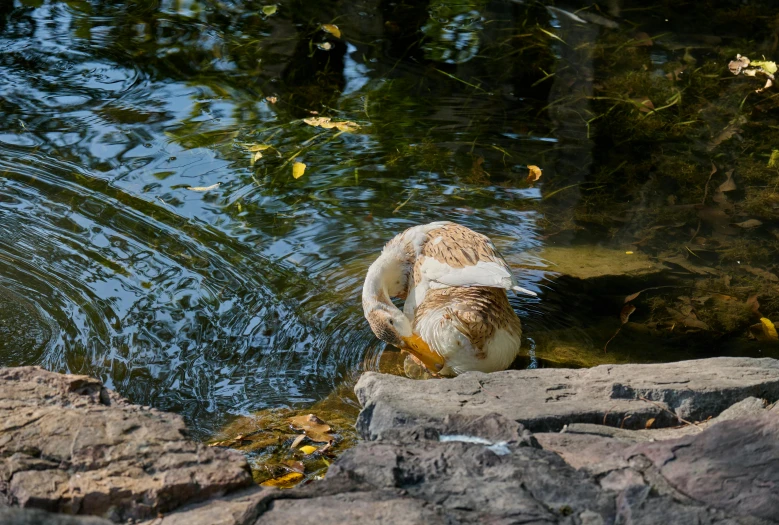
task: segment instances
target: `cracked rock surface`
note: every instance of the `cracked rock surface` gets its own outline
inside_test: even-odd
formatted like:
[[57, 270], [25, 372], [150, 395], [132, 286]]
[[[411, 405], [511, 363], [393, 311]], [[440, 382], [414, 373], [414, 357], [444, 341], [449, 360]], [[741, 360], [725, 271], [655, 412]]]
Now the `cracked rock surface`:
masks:
[[[607, 525], [648, 524], [779, 524], [779, 361], [764, 359], [711, 359], [663, 365], [622, 365], [583, 370], [554, 369], [465, 375], [453, 380], [414, 381], [380, 374], [365, 374], [356, 389], [364, 408], [358, 424], [364, 440], [335, 461], [324, 481], [289, 490], [255, 487], [241, 481], [246, 471], [242, 458], [226, 451], [204, 450], [183, 438], [184, 428], [178, 417], [132, 406], [91, 379], [27, 369], [0, 369], [0, 415], [9, 415], [0, 422], [0, 493], [8, 504], [73, 514], [94, 514], [99, 518], [48, 514], [49, 521], [42, 521], [43, 511], [0, 507], [0, 522], [16, 525], [46, 522], [67, 525], [105, 524], [155, 509], [146, 525], [267, 525], [296, 523], [320, 525], [353, 523], [430, 524], [506, 523]], [[82, 417], [74, 428], [44, 425], [51, 407], [62, 413], [76, 410]], [[190, 479], [186, 489], [165, 489], [166, 472], [175, 480]], [[84, 505], [92, 491], [101, 495], [101, 505]], [[3, 388], [14, 373], [20, 374], [14, 388]], [[677, 417], [702, 423], [678, 425]], [[95, 410], [99, 424], [84, 416]], [[45, 480], [34, 476], [41, 471], [50, 474]], [[84, 438], [78, 430], [94, 427]], [[78, 500], [72, 487], [81, 487]], [[169, 499], [171, 492], [185, 497]]]
[[48, 372], [36, 367], [0, 368], [0, 505], [27, 507], [62, 513], [95, 515], [118, 521], [149, 518], [192, 501], [201, 500], [252, 484], [245, 457], [232, 451], [209, 449], [186, 438], [186, 428], [180, 416], [133, 405], [88, 376], [65, 375]]

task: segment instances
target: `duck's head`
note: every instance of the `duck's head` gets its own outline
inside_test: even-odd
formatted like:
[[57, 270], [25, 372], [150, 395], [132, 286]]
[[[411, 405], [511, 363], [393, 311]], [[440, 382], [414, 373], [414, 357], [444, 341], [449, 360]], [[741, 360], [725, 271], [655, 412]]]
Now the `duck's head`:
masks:
[[371, 305], [366, 305], [364, 300], [364, 312], [372, 331], [379, 339], [402, 349], [407, 347], [406, 340], [413, 336], [411, 324], [407, 317], [397, 308], [389, 307], [385, 304], [378, 301]]

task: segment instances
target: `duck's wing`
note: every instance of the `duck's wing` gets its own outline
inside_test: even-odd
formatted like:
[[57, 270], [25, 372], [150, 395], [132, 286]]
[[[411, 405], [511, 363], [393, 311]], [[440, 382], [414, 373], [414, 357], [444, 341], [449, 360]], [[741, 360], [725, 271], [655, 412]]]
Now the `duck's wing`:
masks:
[[452, 223], [446, 223], [425, 231], [426, 239], [420, 246], [414, 266], [414, 283], [428, 282], [430, 288], [436, 289], [450, 287], [493, 287], [511, 290], [535, 296], [537, 294], [519, 287], [507, 263], [489, 238], [463, 226]]

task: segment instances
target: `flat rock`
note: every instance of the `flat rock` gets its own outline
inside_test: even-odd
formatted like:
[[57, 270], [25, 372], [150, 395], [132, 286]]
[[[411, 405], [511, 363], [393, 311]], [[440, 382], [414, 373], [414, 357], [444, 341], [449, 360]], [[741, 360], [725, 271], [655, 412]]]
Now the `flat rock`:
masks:
[[638, 455], [646, 456], [670, 484], [680, 492], [711, 507], [722, 509], [734, 516], [752, 516], [768, 520], [779, 520], [779, 416], [768, 412], [762, 415], [723, 421], [700, 433], [673, 440], [650, 443], [643, 443], [622, 451], [619, 455], [627, 460]]
[[644, 277], [662, 272], [667, 269], [663, 265], [655, 262], [641, 252], [627, 253], [623, 250], [619, 250], [590, 245], [558, 247], [549, 246], [534, 255], [522, 254], [519, 260], [508, 259], [510, 263], [520, 267], [535, 269], [583, 280], [607, 277]]
[[62, 514], [57, 514], [35, 509], [5, 508], [0, 508], [0, 522], [4, 525], [113, 525], [111, 521], [101, 518], [85, 516], [70, 516]]
[[633, 429], [644, 429], [651, 418], [655, 428], [679, 425], [679, 420], [700, 421], [716, 416], [735, 403], [753, 397], [773, 402], [779, 399], [779, 361], [773, 359], [714, 358], [665, 364], [625, 365], [603, 365], [589, 369], [556, 369], [512, 370], [489, 374], [467, 373], [453, 379], [417, 381], [395, 376], [369, 372], [360, 377], [355, 390], [363, 408], [356, 425], [363, 439], [377, 439], [402, 427], [440, 421], [451, 415], [476, 416], [494, 412], [520, 423], [533, 432], [557, 432], [570, 423], [587, 423]]
[[0, 506], [9, 505], [72, 514], [85, 514], [105, 517], [115, 521], [149, 518], [192, 502], [223, 494], [252, 483], [247, 462], [241, 453], [210, 448], [187, 439], [185, 424], [180, 416], [134, 405], [104, 387], [98, 380], [84, 376], [55, 374], [36, 367], [0, 369]]

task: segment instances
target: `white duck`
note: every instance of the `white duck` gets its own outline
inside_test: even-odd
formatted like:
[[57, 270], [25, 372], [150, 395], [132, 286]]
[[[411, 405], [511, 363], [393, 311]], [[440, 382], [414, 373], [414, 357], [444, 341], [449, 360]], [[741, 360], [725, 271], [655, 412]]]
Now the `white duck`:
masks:
[[[386, 245], [378, 259], [369, 268], [363, 289], [363, 308], [372, 330], [378, 338], [409, 352], [434, 373], [455, 375], [472, 369], [487, 372], [505, 369], [516, 357], [520, 346], [521, 324], [508, 302], [505, 289], [536, 296], [534, 292], [519, 287], [507, 264], [487, 237], [452, 222], [435, 222], [410, 228], [395, 237]], [[403, 313], [391, 301], [392, 297], [407, 298]]]

